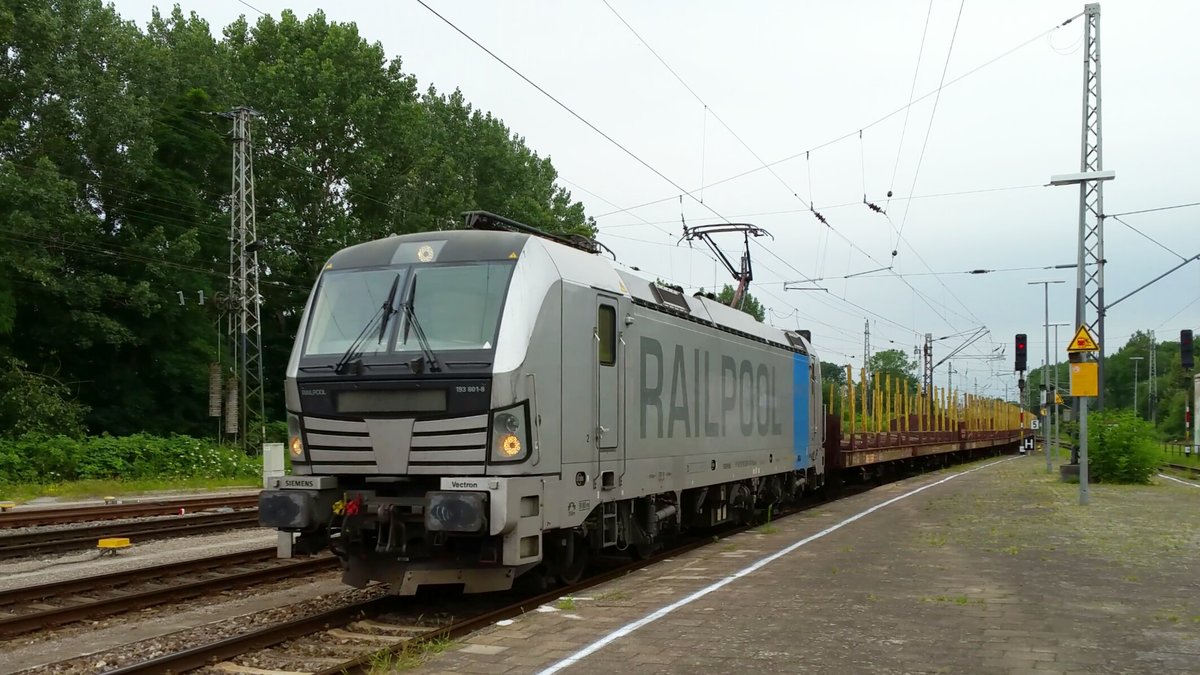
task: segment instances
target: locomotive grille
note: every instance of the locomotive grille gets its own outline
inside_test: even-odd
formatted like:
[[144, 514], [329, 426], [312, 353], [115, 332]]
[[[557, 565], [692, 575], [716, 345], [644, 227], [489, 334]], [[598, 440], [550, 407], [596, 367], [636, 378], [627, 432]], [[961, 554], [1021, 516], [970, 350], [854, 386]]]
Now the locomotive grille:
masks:
[[409, 458], [409, 472], [415, 474], [482, 472], [486, 461], [488, 415], [476, 415], [467, 417], [419, 421], [414, 423]]
[[[386, 426], [379, 420], [339, 420], [305, 416], [306, 442], [310, 463], [315, 474], [389, 474], [400, 473], [430, 475], [483, 473], [486, 463], [488, 431], [488, 414], [432, 420], [388, 420]], [[377, 437], [372, 439], [372, 425]]]
[[310, 463], [315, 472], [321, 473], [377, 474], [377, 464], [367, 425], [364, 421], [354, 420], [336, 420], [305, 416], [304, 423], [307, 432], [306, 441]]

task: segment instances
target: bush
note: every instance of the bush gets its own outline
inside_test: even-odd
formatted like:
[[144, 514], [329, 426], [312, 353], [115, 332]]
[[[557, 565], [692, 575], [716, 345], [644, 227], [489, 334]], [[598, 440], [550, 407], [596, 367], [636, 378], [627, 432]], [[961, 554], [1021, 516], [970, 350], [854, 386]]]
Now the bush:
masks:
[[14, 358], [0, 359], [0, 428], [5, 436], [16, 438], [28, 433], [47, 433], [62, 434], [72, 437], [81, 437], [85, 432], [84, 418], [89, 411], [88, 407], [73, 400], [67, 387], [51, 377], [29, 371], [24, 363]]
[[1105, 410], [1088, 416], [1089, 471], [1094, 480], [1112, 483], [1147, 484], [1159, 466], [1152, 425], [1129, 410]]
[[27, 434], [15, 439], [0, 439], [0, 483], [55, 483], [64, 481], [94, 479], [197, 478], [209, 479], [238, 478], [252, 479], [261, 475], [261, 457], [244, 455], [239, 448], [219, 445], [211, 441], [184, 436], [160, 437], [143, 434], [121, 437], [103, 436], [74, 439], [69, 437]]

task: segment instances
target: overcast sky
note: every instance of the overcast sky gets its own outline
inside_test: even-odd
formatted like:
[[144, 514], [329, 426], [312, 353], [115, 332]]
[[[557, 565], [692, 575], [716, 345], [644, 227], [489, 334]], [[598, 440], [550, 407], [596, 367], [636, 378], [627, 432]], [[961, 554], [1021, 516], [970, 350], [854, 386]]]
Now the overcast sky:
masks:
[[[1080, 171], [1083, 19], [1043, 35], [1084, 8], [1075, 0], [965, 1], [951, 50], [960, 3], [953, 0], [849, 2], [608, 1], [696, 94], [691, 94], [601, 0], [474, 2], [428, 0], [435, 9], [666, 177], [660, 177], [550, 101], [416, 2], [248, 0], [255, 8], [275, 16], [288, 7], [302, 17], [321, 9], [333, 20], [353, 22], [426, 86], [462, 90], [468, 101], [501, 117], [539, 153], [552, 157], [562, 182], [599, 222], [601, 240], [615, 251], [621, 263], [694, 289], [732, 281], [700, 243], [678, 245], [681, 217], [690, 225], [726, 220], [755, 223], [775, 236], [752, 248], [755, 276], [751, 291], [771, 309], [767, 320], [782, 327], [811, 329], [823, 360], [861, 365], [864, 319], [870, 319], [872, 347], [914, 350], [926, 331], [940, 337], [986, 326], [991, 334], [967, 352], [978, 356], [1003, 347], [1004, 361], [958, 360], [954, 384], [995, 394], [1016, 386], [1010, 371], [1013, 333], [1030, 333], [1030, 365], [1042, 363], [1043, 291], [1028, 281], [1062, 279], [1050, 288], [1050, 322], [1073, 320], [1074, 270], [1033, 270], [962, 276], [961, 270], [1035, 267], [1076, 262], [1078, 189], [1043, 187], [1050, 175]], [[1200, 55], [1193, 45], [1200, 3], [1121, 0], [1101, 4], [1104, 166], [1118, 174], [1105, 188], [1105, 211], [1110, 214], [1200, 201], [1195, 159], [1200, 153], [1197, 111]], [[1157, 330], [1160, 339], [1174, 339], [1200, 315], [1200, 264], [1194, 263], [1114, 309], [1107, 319], [1106, 346], [1113, 352], [1136, 330]], [[1181, 260], [1116, 221], [1106, 226], [1106, 296], [1113, 301]], [[1200, 207], [1126, 216], [1126, 221], [1185, 257], [1200, 253]], [[258, 12], [237, 0], [184, 0], [182, 7], [207, 19], [215, 32], [241, 14], [255, 19]], [[145, 25], [155, 1], [117, 0], [122, 16]], [[1037, 39], [907, 109], [911, 89], [921, 96], [954, 79], [1032, 39]], [[783, 282], [815, 277], [826, 291], [785, 291]], [[729, 237], [722, 245], [736, 261], [741, 242]], [[819, 223], [804, 204], [811, 201], [836, 233]], [[892, 263], [894, 271], [844, 278]], [[866, 198], [887, 210], [886, 218], [861, 204]], [[956, 343], [937, 341], [935, 361]], [[745, 176], [699, 191], [700, 186], [747, 172]], [[1072, 329], [1059, 330], [1060, 355]], [[935, 376], [945, 386], [946, 365]]]

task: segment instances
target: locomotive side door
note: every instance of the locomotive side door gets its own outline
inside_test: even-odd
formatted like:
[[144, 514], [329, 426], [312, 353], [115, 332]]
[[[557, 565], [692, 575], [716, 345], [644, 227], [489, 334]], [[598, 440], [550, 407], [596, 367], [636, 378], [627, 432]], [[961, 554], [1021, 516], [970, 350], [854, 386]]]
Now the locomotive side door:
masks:
[[621, 400], [621, 379], [623, 352], [621, 346], [619, 316], [620, 303], [617, 297], [599, 295], [596, 302], [593, 360], [595, 377], [594, 432], [601, 485], [608, 490], [614, 487], [619, 466], [622, 425]]

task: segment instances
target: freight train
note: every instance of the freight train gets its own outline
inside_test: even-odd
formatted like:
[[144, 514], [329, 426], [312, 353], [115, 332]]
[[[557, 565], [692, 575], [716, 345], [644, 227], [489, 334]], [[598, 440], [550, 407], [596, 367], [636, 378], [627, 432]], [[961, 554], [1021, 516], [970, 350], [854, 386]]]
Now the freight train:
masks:
[[286, 399], [292, 472], [260, 495], [261, 524], [297, 534], [296, 547], [309, 551], [330, 547], [344, 560], [344, 581], [355, 586], [383, 580], [398, 594], [413, 594], [423, 586], [454, 584], [471, 593], [506, 589], [528, 574], [569, 582], [581, 574], [589, 556], [612, 550], [647, 556], [667, 538], [682, 531], [744, 520], [754, 511], [821, 486], [825, 478], [824, 419], [819, 361], [806, 334], [769, 327], [705, 294], [692, 295], [618, 270], [590, 240], [552, 236], [492, 214], [471, 211], [466, 229], [394, 236], [353, 246], [335, 253], [324, 266], [306, 305], [286, 372]]

